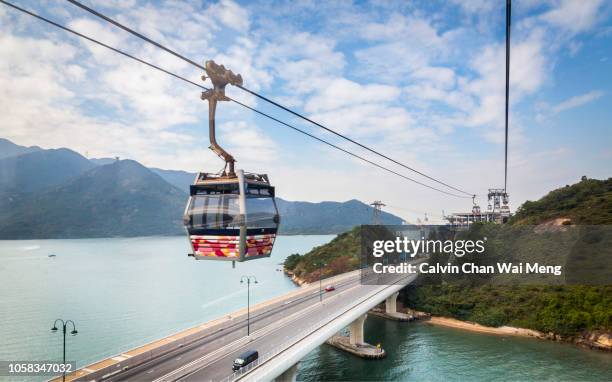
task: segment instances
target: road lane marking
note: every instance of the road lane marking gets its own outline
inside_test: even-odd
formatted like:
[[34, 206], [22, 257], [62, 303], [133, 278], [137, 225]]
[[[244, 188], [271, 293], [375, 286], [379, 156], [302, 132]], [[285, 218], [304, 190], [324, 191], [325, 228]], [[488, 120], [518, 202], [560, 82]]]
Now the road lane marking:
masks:
[[[255, 332], [249, 337], [243, 337], [229, 344], [222, 347], [217, 350], [191, 362], [153, 381], [154, 382], [168, 381], [168, 377], [172, 377], [182, 371], [206, 360], [231, 347], [232, 349], [222, 356], [215, 359], [205, 364], [198, 367], [194, 370], [178, 377], [178, 379], [183, 378], [188, 375], [192, 374], [216, 362], [236, 349], [234, 349], [235, 345], [247, 339], [247, 343], [252, 342], [258, 339], [269, 332], [273, 332], [282, 329], [301, 317], [320, 306], [319, 304], [313, 304], [286, 317], [278, 321], [272, 323], [262, 328]], [[357, 284], [342, 292], [345, 293], [361, 285]], [[342, 294], [340, 293], [333, 297], [334, 299]]]
[[[286, 304], [281, 303], [283, 295], [269, 301], [262, 303], [256, 305], [256, 311], [261, 312], [254, 317], [261, 317], [261, 321], [279, 314]], [[294, 292], [289, 293], [290, 301], [294, 303], [298, 302], [302, 303], [314, 298], [317, 295], [316, 290], [316, 286], [312, 285], [309, 287], [303, 288]], [[359, 281], [358, 273], [350, 272], [351, 273], [332, 277], [332, 279], [344, 288]], [[232, 326], [217, 329], [216, 334], [224, 330], [228, 330], [227, 334], [235, 333], [237, 329], [233, 329]], [[199, 326], [202, 327], [212, 327], [211, 323], [222, 322], [222, 319], [216, 319]], [[300, 317], [294, 317], [294, 315], [300, 312], [308, 312], [310, 308], [300, 310], [289, 316], [285, 319], [297, 319]], [[222, 344], [225, 342], [223, 338], [213, 340], [201, 345], [197, 349], [203, 348], [209, 345], [210, 342], [219, 340]], [[168, 343], [176, 338], [170, 337], [160, 340]], [[249, 338], [248, 343], [257, 340], [262, 334], [255, 337]], [[230, 316], [232, 320], [246, 315], [240, 313], [236, 316]], [[269, 324], [260, 330], [268, 331], [271, 325]], [[205, 356], [200, 358], [209, 358], [214, 354], [212, 353]], [[226, 349], [234, 343], [222, 345]], [[204, 336], [196, 341], [204, 340], [207, 336]], [[211, 364], [208, 362], [203, 368]], [[191, 349], [188, 351], [193, 351], [196, 349]], [[260, 332], [258, 330], [254, 335]], [[316, 304], [312, 307], [316, 308]], [[275, 330], [282, 328], [278, 327]], [[211, 336], [214, 332], [209, 334]], [[264, 310], [266, 308], [269, 310]]]
[[[268, 362], [301, 342], [314, 333], [323, 329], [326, 325], [331, 325], [333, 321], [339, 318], [345, 314], [359, 307], [360, 305], [373, 298], [380, 293], [393, 286], [402, 285], [397, 282], [393, 284], [383, 284], [383, 287], [371, 291], [364, 296], [360, 298], [356, 304], [350, 305], [339, 314], [336, 315], [327, 322], [306, 334], [291, 344], [286, 348], [266, 359], [262, 363], [240, 375], [237, 376], [235, 380], [241, 380], [249, 375], [256, 370], [258, 370], [260, 366]], [[407, 280], [413, 276], [409, 276], [401, 277], [398, 281], [402, 281]], [[410, 284], [415, 279], [412, 279], [402, 286]], [[311, 327], [307, 329], [313, 328]]]
[[[294, 323], [312, 310], [319, 308], [321, 304], [314, 304], [292, 314], [272, 324], [265, 327], [254, 333], [258, 333], [257, 338], [250, 338], [249, 343], [260, 339], [270, 332], [278, 331]], [[228, 354], [213, 360], [206, 364], [202, 365], [191, 371], [181, 376], [175, 380], [180, 380], [186, 377], [190, 376], [203, 369], [210, 366], [229, 354], [229, 351]], [[330, 297], [330, 300], [335, 299], [344, 293], [346, 293], [360, 286], [360, 284], [356, 284], [346, 290], [339, 292], [337, 296]], [[278, 326], [279, 322], [283, 325]], [[262, 333], [265, 329], [266, 333]]]

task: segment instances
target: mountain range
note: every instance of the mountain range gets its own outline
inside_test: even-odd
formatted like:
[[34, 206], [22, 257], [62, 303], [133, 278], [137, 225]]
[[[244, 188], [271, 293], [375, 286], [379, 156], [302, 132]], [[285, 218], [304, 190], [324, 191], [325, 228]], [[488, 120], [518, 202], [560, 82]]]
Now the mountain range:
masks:
[[[47, 150], [36, 146], [29, 147], [19, 146], [5, 139], [0, 139], [0, 239], [112, 237], [118, 237], [183, 234], [182, 215], [188, 195], [188, 189], [196, 174], [183, 171], [148, 168], [135, 161], [110, 158], [87, 159], [75, 151], [65, 148]], [[337, 234], [348, 230], [357, 225], [371, 223], [372, 207], [357, 200], [350, 200], [346, 202], [322, 202], [318, 203], [289, 201], [276, 197], [277, 204], [281, 218], [281, 234]], [[382, 211], [381, 220], [382, 224], [401, 224], [403, 219]]]

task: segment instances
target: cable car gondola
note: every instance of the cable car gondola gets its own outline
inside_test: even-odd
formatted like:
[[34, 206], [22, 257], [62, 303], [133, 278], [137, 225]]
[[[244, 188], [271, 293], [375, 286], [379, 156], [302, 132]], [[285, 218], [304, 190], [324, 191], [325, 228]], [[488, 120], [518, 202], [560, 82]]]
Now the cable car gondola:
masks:
[[194, 184], [190, 186], [190, 196], [184, 212], [184, 223], [192, 250], [191, 256], [199, 260], [227, 260], [239, 262], [267, 257], [271, 255], [280, 220], [275, 200], [275, 191], [266, 174], [246, 173], [242, 170], [234, 170], [235, 159], [217, 144], [215, 137], [215, 114], [217, 101], [226, 101], [230, 99], [225, 96], [225, 86], [229, 83], [233, 85], [242, 85], [242, 78], [212, 61], [206, 61], [206, 71], [215, 88], [202, 92], [202, 99], [209, 100], [209, 125], [211, 149], [226, 161], [226, 166], [220, 174], [214, 174], [201, 172], [197, 174]]
[[474, 217], [479, 216], [481, 215], [481, 211], [480, 207], [475, 201], [476, 195], [473, 195], [472, 200], [473, 201], [472, 214]]

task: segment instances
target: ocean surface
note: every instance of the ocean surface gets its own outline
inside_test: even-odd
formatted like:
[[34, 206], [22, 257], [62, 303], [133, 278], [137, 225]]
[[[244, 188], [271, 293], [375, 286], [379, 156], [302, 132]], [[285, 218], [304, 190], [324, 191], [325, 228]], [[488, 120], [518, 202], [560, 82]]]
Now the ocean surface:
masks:
[[[159, 237], [64, 240], [0, 241], [0, 360], [61, 360], [62, 333], [50, 333], [55, 318], [72, 319], [76, 324], [79, 335], [67, 337], [67, 359], [76, 361], [80, 367], [244, 307], [246, 303], [246, 287], [239, 282], [241, 275], [255, 275], [260, 282], [251, 289], [251, 301], [257, 303], [297, 288], [280, 270], [283, 259], [293, 253], [303, 253], [332, 239], [332, 235], [317, 236], [279, 236], [271, 258], [238, 264], [234, 270], [229, 262], [198, 261], [186, 256], [188, 244], [184, 237]], [[483, 380], [612, 380], [612, 355], [554, 343], [520, 338], [508, 338], [478, 334], [420, 324], [400, 323], [369, 317], [366, 323], [366, 339], [371, 343], [381, 343], [390, 355], [382, 361], [361, 360], [324, 345], [309, 354], [300, 364], [298, 375], [299, 381], [346, 380]]]
[[433, 326], [423, 323], [404, 323], [387, 320], [370, 315], [365, 321], [365, 340], [372, 344], [380, 344], [389, 353], [383, 360], [363, 360], [337, 350], [328, 345], [323, 345], [304, 358], [298, 368], [298, 381], [446, 381], [612, 381], [612, 354], [580, 348], [571, 344], [562, 344], [528, 338], [498, 336], [462, 331], [457, 329]]

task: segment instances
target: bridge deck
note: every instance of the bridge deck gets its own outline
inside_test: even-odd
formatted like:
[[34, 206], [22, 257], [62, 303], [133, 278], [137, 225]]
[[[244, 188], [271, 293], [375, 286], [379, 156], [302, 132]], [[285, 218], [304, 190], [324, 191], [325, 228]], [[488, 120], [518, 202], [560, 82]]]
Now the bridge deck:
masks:
[[[225, 331], [225, 334], [233, 333], [243, 337], [246, 335], [246, 321], [247, 309], [244, 308], [218, 318], [135, 348], [83, 367], [66, 376], [66, 381], [86, 381], [106, 379], [118, 380], [129, 375], [136, 376], [133, 372], [137, 365], [142, 367], [157, 359], [162, 359], [164, 355], [173, 355], [183, 350], [187, 351], [196, 345], [201, 345], [202, 340], [213, 339], [213, 335]], [[298, 306], [302, 303], [310, 303], [314, 300], [319, 298], [319, 284], [306, 286], [251, 307], [251, 329], [257, 328], [265, 322], [270, 321], [270, 317], [266, 314], [277, 310], [286, 311], [287, 305]], [[359, 271], [336, 276], [326, 280], [326, 283], [332, 283], [336, 284], [350, 282], [354, 284], [358, 279]], [[152, 379], [154, 373], [147, 373], [144, 379], [148, 380]], [[118, 373], [113, 377], [101, 378], [111, 373]], [[231, 362], [226, 369], [230, 375]], [[187, 360], [190, 358], [177, 355], [182, 359]], [[62, 381], [60, 376], [52, 381]]]

